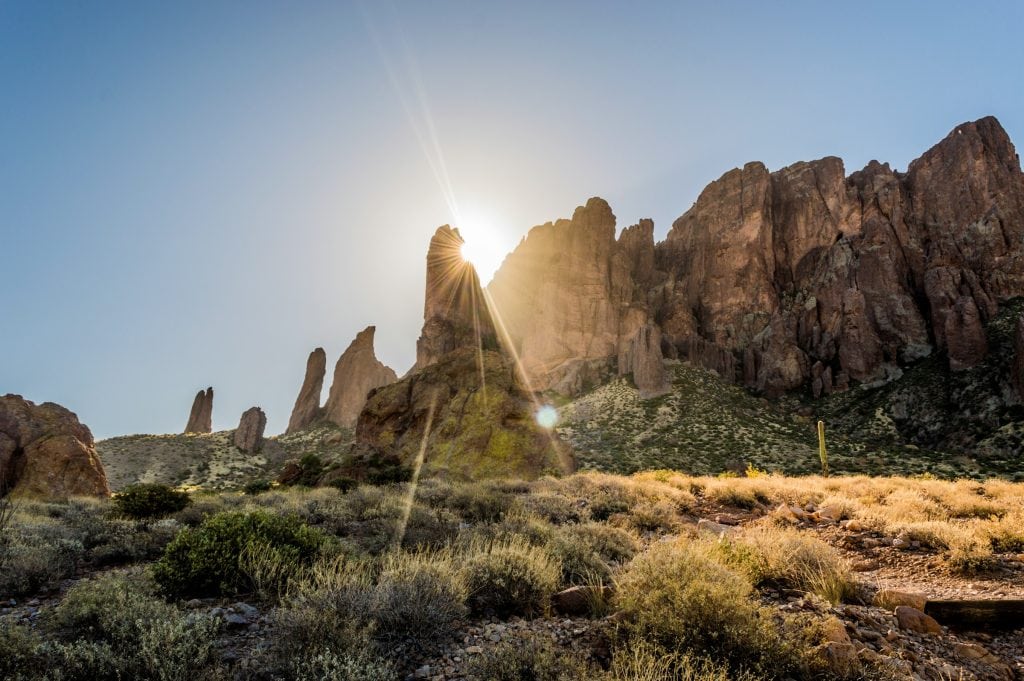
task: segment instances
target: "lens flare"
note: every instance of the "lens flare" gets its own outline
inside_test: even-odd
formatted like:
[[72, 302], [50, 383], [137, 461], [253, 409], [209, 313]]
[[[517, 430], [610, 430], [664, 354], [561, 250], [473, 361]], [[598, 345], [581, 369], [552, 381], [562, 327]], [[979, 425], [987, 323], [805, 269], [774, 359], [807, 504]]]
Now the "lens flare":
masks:
[[558, 423], [558, 413], [554, 406], [550, 405], [543, 405], [536, 411], [535, 416], [536, 421], [542, 428], [550, 430]]

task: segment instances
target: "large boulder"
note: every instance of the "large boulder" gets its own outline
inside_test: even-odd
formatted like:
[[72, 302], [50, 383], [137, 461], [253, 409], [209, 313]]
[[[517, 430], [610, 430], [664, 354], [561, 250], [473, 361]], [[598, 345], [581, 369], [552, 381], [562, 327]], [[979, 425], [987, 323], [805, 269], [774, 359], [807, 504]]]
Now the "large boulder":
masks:
[[71, 496], [105, 496], [111, 494], [103, 467], [96, 452], [91, 432], [70, 410], [53, 403], [35, 404], [17, 395], [8, 394], [0, 399], [0, 492], [14, 495], [50, 498], [65, 498]]
[[326, 418], [333, 423], [346, 427], [354, 426], [359, 414], [365, 403], [368, 394], [374, 389], [394, 382], [397, 378], [395, 372], [376, 358], [374, 348], [375, 326], [369, 326], [358, 334], [339, 359], [335, 367], [333, 379], [328, 398], [323, 411]]
[[326, 354], [323, 348], [318, 347], [311, 352], [308, 358], [303, 382], [293, 408], [286, 431], [286, 433], [292, 433], [307, 427], [319, 418], [321, 412], [320, 407], [320, 401], [326, 369]]
[[212, 415], [214, 391], [212, 387], [208, 387], [205, 391], [201, 390], [196, 394], [184, 433], [212, 433]]
[[262, 448], [263, 438], [267, 420], [266, 416], [262, 409], [254, 406], [243, 412], [238, 426], [233, 437], [233, 442], [236, 447], [246, 453], [256, 453]]

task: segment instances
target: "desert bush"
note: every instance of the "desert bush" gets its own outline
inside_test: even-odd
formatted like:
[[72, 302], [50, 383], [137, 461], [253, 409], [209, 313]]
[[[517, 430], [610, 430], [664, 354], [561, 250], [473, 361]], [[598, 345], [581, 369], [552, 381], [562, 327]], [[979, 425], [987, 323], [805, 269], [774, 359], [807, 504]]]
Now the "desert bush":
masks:
[[19, 523], [7, 531], [3, 546], [4, 568], [0, 573], [0, 595], [19, 596], [30, 594], [56, 586], [59, 581], [73, 574], [77, 566], [85, 558], [85, 550], [80, 540], [71, 537], [68, 529], [51, 522]]
[[559, 493], [538, 492], [518, 498], [517, 506], [527, 513], [535, 515], [557, 525], [580, 522], [589, 518], [586, 506], [578, 500]]
[[494, 681], [587, 681], [598, 677], [598, 673], [572, 652], [558, 649], [552, 642], [535, 636], [501, 644], [486, 651], [474, 659], [470, 673], [472, 678]]
[[41, 642], [39, 636], [28, 627], [15, 624], [4, 619], [0, 621], [0, 678], [11, 681], [26, 681], [30, 678], [29, 674], [38, 667], [37, 649]]
[[564, 528], [565, 533], [578, 538], [585, 543], [595, 552], [604, 559], [612, 563], [617, 563], [627, 561], [633, 558], [639, 549], [639, 543], [635, 535], [623, 529], [602, 523], [591, 522]]
[[497, 523], [511, 508], [515, 500], [512, 495], [499, 489], [492, 483], [477, 482], [454, 485], [447, 483], [422, 484], [417, 492], [417, 499], [432, 507], [447, 509], [466, 522], [475, 523]]
[[261, 479], [248, 482], [243, 488], [243, 491], [246, 495], [255, 496], [271, 490], [272, 486], [270, 480]]
[[397, 672], [392, 664], [367, 650], [340, 652], [326, 648], [301, 655], [292, 664], [293, 681], [392, 681], [398, 677]]
[[993, 550], [999, 552], [1024, 553], [1024, 512], [1018, 512], [1002, 517], [997, 521], [990, 523], [986, 526], [986, 532]]
[[373, 616], [378, 638], [412, 640], [418, 645], [445, 637], [454, 631], [458, 621], [466, 615], [467, 589], [452, 556], [446, 553], [395, 553], [385, 557], [373, 594]]
[[622, 518], [625, 525], [641, 532], [671, 531], [677, 528], [680, 520], [675, 503], [666, 500], [651, 501], [647, 500], [639, 503], [632, 507], [628, 513], [615, 517]]
[[465, 546], [471, 546], [476, 542], [490, 542], [508, 540], [518, 538], [534, 545], [547, 545], [554, 537], [557, 529], [545, 520], [534, 515], [518, 510], [512, 510], [499, 521], [491, 524], [478, 524], [466, 529], [459, 534], [458, 544]]
[[584, 585], [599, 582], [608, 582], [611, 577], [611, 570], [609, 566], [585, 539], [578, 535], [564, 531], [569, 528], [562, 528], [547, 546], [548, 550], [561, 566], [560, 586]]
[[39, 649], [40, 656], [47, 659], [47, 664], [61, 670], [57, 678], [69, 680], [144, 678], [166, 681], [191, 681], [214, 668], [214, 642], [218, 629], [218, 621], [206, 615], [186, 615], [156, 597], [154, 585], [138, 575], [109, 574], [95, 579], [81, 582], [72, 587], [58, 606], [45, 619], [44, 626], [58, 638]]
[[174, 514], [173, 518], [183, 525], [189, 527], [196, 527], [208, 518], [218, 513], [228, 510], [228, 506], [224, 497], [220, 495], [202, 495], [194, 498], [186, 508]]
[[283, 560], [294, 562], [296, 566], [309, 564], [316, 556], [324, 540], [320, 532], [303, 524], [294, 516], [280, 516], [261, 511], [247, 512], [225, 512], [210, 517], [197, 528], [184, 529], [168, 546], [162, 558], [154, 565], [153, 574], [164, 593], [174, 597], [237, 593], [252, 589], [254, 585], [239, 564], [239, 556], [252, 544], [265, 544], [273, 546]]
[[759, 608], [751, 598], [752, 586], [749, 581], [712, 558], [704, 547], [682, 541], [656, 544], [646, 552], [637, 556], [620, 579], [616, 599], [624, 615], [630, 641], [643, 640], [672, 652], [726, 660], [737, 670], [748, 668], [773, 678], [783, 678], [801, 665], [800, 654], [778, 638], [776, 625], [767, 611]]
[[721, 541], [711, 546], [728, 565], [743, 572], [756, 585], [768, 585], [812, 592], [835, 604], [855, 595], [855, 587], [847, 563], [834, 548], [815, 538], [793, 529], [780, 529], [763, 526], [746, 532], [740, 538]]
[[674, 653], [641, 640], [619, 648], [614, 653], [609, 673], [610, 681], [758, 681], [753, 674], [731, 672], [727, 666], [708, 659]]
[[541, 612], [546, 609], [551, 595], [558, 587], [560, 576], [560, 566], [544, 548], [532, 545], [521, 539], [476, 544], [471, 550], [462, 563], [462, 571], [469, 594], [468, 601], [471, 609], [477, 614], [493, 611], [500, 615], [520, 614], [530, 616]]
[[135, 519], [140, 519], [164, 517], [179, 512], [190, 504], [190, 497], [187, 493], [162, 484], [148, 483], [129, 485], [113, 496], [113, 505], [115, 510], [124, 517]]

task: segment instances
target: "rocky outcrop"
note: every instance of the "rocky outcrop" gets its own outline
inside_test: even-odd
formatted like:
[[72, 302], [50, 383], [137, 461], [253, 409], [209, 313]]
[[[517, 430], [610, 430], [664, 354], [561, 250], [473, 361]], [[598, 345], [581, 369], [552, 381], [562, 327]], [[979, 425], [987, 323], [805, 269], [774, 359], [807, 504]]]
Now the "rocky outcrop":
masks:
[[627, 347], [619, 354], [619, 375], [631, 375], [642, 399], [647, 399], [666, 394], [672, 390], [664, 364], [664, 360], [661, 349], [661, 332], [657, 326], [649, 323], [639, 328]]
[[613, 364], [620, 351], [626, 351], [638, 330], [648, 321], [647, 290], [657, 276], [654, 267], [653, 221], [645, 220], [626, 229], [616, 241], [616, 219], [606, 201], [596, 197], [574, 211], [573, 217], [534, 227], [502, 265], [488, 288], [497, 316], [508, 336], [506, 340], [519, 358], [529, 381], [537, 389], [571, 390], [587, 385], [603, 363]]
[[339, 359], [335, 367], [333, 379], [328, 398], [323, 410], [325, 418], [336, 424], [346, 427], [353, 427], [366, 401], [368, 393], [374, 389], [397, 381], [396, 373], [377, 359], [374, 350], [375, 326], [369, 326], [358, 334]]
[[559, 442], [535, 423], [533, 401], [522, 384], [512, 361], [493, 350], [478, 351], [469, 347], [456, 349], [430, 365], [372, 393], [359, 416], [352, 455], [342, 468], [346, 475], [361, 477], [367, 461], [392, 462], [410, 472], [422, 463], [421, 473], [461, 479], [496, 477], [536, 478], [546, 470], [572, 470], [571, 459], [559, 450]]
[[250, 454], [257, 452], [262, 448], [267, 420], [266, 416], [262, 409], [254, 406], [243, 412], [238, 426], [234, 433], [233, 440], [234, 445], [242, 451]]
[[326, 369], [326, 354], [323, 348], [316, 348], [310, 354], [308, 358], [303, 382], [293, 408], [286, 431], [286, 433], [292, 433], [307, 427], [319, 418], [321, 413], [320, 401]]
[[497, 335], [475, 268], [461, 257], [461, 247], [464, 242], [458, 230], [445, 225], [437, 229], [430, 242], [427, 254], [424, 323], [417, 345], [417, 360], [413, 370], [419, 370], [434, 363], [455, 350], [466, 347], [497, 349]]
[[1015, 389], [1020, 400], [1024, 402], [1024, 315], [1017, 319], [1014, 332], [1013, 351], [1013, 358], [1010, 370], [1010, 375], [1011, 383]]
[[208, 387], [205, 391], [201, 390], [196, 394], [184, 433], [212, 433], [212, 413], [214, 392], [212, 387]]
[[111, 494], [103, 467], [96, 453], [92, 434], [86, 426], [80, 423], [76, 415], [62, 406], [52, 403], [35, 404], [17, 395], [0, 396], [0, 494], [8, 492], [13, 495], [52, 498], [65, 498], [71, 496], [105, 496]]

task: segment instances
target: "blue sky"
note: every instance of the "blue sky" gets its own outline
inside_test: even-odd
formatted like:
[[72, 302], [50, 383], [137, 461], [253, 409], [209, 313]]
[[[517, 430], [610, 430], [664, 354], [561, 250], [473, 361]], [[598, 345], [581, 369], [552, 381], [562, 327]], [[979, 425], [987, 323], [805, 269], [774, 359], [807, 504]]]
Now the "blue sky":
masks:
[[826, 155], [843, 156], [849, 173], [875, 157], [900, 169], [961, 122], [993, 113], [1019, 143], [1024, 136], [1024, 3], [863, 2], [859, 3], [346, 2], [0, 2], [0, 390], [69, 406], [101, 437], [133, 432], [176, 432], [183, 427], [196, 389], [215, 386], [214, 428], [234, 427], [243, 409], [258, 404], [268, 412], [270, 433], [284, 429], [310, 349], [325, 346], [330, 366], [359, 329], [376, 323], [378, 355], [401, 374], [412, 364], [421, 321], [425, 247], [435, 227], [461, 219], [468, 239], [477, 234], [493, 248], [510, 249], [531, 226], [566, 215], [592, 195], [609, 199], [622, 227], [651, 216], [659, 239], [707, 183], [748, 160], [763, 160], [771, 169]]

